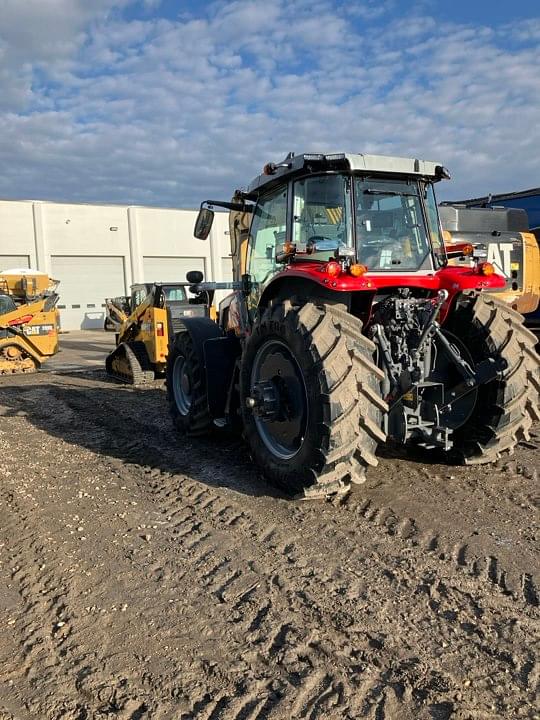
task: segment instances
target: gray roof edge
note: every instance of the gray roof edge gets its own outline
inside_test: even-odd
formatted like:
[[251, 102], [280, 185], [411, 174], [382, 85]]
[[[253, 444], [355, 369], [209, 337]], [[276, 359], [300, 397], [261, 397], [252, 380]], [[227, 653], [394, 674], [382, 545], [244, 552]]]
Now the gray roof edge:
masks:
[[408, 174], [422, 176], [437, 177], [436, 168], [443, 163], [437, 162], [397, 156], [390, 156], [370, 154], [349, 154], [345, 153], [345, 157], [352, 171], [361, 170], [371, 172]]
[[351, 172], [359, 172], [386, 175], [407, 175], [415, 177], [427, 177], [435, 179], [439, 179], [436, 168], [441, 166], [441, 163], [405, 157], [369, 154], [334, 152], [332, 153], [304, 153], [285, 158], [282, 162], [276, 164], [274, 172], [270, 175], [262, 174], [255, 177], [248, 185], [248, 192], [254, 192], [266, 185], [272, 184], [290, 174], [300, 172], [308, 163], [323, 162], [346, 162]]

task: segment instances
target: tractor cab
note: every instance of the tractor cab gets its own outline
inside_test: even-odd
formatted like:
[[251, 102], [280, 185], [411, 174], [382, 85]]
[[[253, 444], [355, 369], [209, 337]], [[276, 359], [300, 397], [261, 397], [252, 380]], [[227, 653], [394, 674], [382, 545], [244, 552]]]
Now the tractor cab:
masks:
[[249, 270], [257, 283], [264, 283], [285, 262], [327, 262], [330, 257], [341, 262], [344, 270], [352, 264], [362, 265], [365, 272], [388, 272], [399, 273], [438, 269], [446, 263], [444, 248], [433, 189], [431, 183], [413, 178], [381, 178], [357, 176], [352, 174], [324, 172], [298, 178], [260, 196], [253, 212], [249, 260]]
[[[208, 237], [213, 219], [213, 205], [230, 209], [230, 232], [234, 279], [248, 298], [250, 317], [277, 293], [285, 274], [321, 286], [343, 293], [343, 301], [350, 306], [350, 293], [389, 287], [422, 287], [432, 295], [452, 285], [453, 276], [447, 267], [448, 263], [433, 184], [450, 176], [444, 167], [433, 162], [371, 155], [337, 154], [289, 154], [281, 164], [268, 163], [245, 191], [236, 191], [231, 202], [207, 201], [202, 203], [194, 234], [201, 239]], [[503, 284], [490, 264], [478, 262], [459, 277], [473, 290]], [[231, 301], [226, 298], [222, 304], [224, 312]], [[494, 275], [488, 282], [486, 275]]]

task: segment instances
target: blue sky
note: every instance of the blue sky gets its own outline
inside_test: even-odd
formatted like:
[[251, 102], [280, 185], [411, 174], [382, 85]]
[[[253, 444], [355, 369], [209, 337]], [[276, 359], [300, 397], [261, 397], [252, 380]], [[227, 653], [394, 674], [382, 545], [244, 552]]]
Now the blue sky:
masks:
[[204, 197], [229, 198], [234, 188], [246, 185], [267, 161], [278, 160], [288, 151], [348, 151], [415, 156], [444, 163], [454, 178], [438, 188], [441, 200], [540, 186], [540, 5], [536, 2], [505, 3], [425, 0], [404, 3], [399, 0], [338, 1], [334, 0], [244, 0], [207, 2], [155, 0], [0, 0], [0, 197], [195, 207]]

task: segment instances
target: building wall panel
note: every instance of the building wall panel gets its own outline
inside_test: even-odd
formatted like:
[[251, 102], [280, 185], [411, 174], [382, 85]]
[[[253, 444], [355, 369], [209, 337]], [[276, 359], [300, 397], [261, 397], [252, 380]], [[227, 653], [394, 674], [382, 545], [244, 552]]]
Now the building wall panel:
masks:
[[105, 317], [105, 298], [118, 296], [126, 294], [124, 258], [117, 256], [65, 256], [51, 256], [51, 267], [54, 278], [60, 281], [58, 292], [60, 296], [59, 307], [61, 319], [62, 330], [89, 329], [103, 329]]
[[0, 254], [0, 272], [10, 269], [23, 268], [30, 268], [30, 255], [4, 255]]
[[0, 255], [9, 255], [16, 256], [23, 255], [29, 257], [31, 264], [35, 266], [35, 242], [32, 203], [23, 201], [0, 201]]
[[[227, 212], [216, 210], [213, 227], [208, 239], [203, 242], [192, 235], [198, 210], [49, 202], [38, 201], [0, 201], [0, 267], [28, 266], [44, 272], [61, 281], [59, 289], [63, 329], [102, 327], [104, 316], [104, 298], [125, 294], [132, 283], [147, 281], [184, 281], [187, 270], [201, 269], [207, 281], [229, 281], [232, 274]], [[216, 294], [216, 303], [229, 292], [221, 291]]]
[[127, 255], [129, 251], [129, 242], [127, 216], [127, 208], [120, 206], [63, 204], [59, 203], [42, 203], [43, 233], [46, 239], [48, 250], [51, 255], [63, 254]]
[[205, 257], [143, 257], [144, 282], [186, 282], [186, 273], [191, 270], [201, 270], [205, 275]]

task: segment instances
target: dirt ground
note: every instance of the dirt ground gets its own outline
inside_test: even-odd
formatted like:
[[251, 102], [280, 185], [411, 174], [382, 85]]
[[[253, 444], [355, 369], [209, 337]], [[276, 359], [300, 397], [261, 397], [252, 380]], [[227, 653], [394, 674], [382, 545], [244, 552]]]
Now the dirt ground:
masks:
[[448, 467], [427, 454], [402, 459], [389, 449], [344, 504], [290, 501], [271, 489], [256, 471], [239, 440], [180, 441], [172, 432], [162, 387], [138, 390], [113, 384], [99, 370], [84, 373], [67, 371], [0, 380], [0, 720], [147, 720], [251, 720], [301, 718], [393, 720], [484, 720], [538, 717], [540, 607], [538, 469], [540, 430], [510, 458], [488, 468]]

